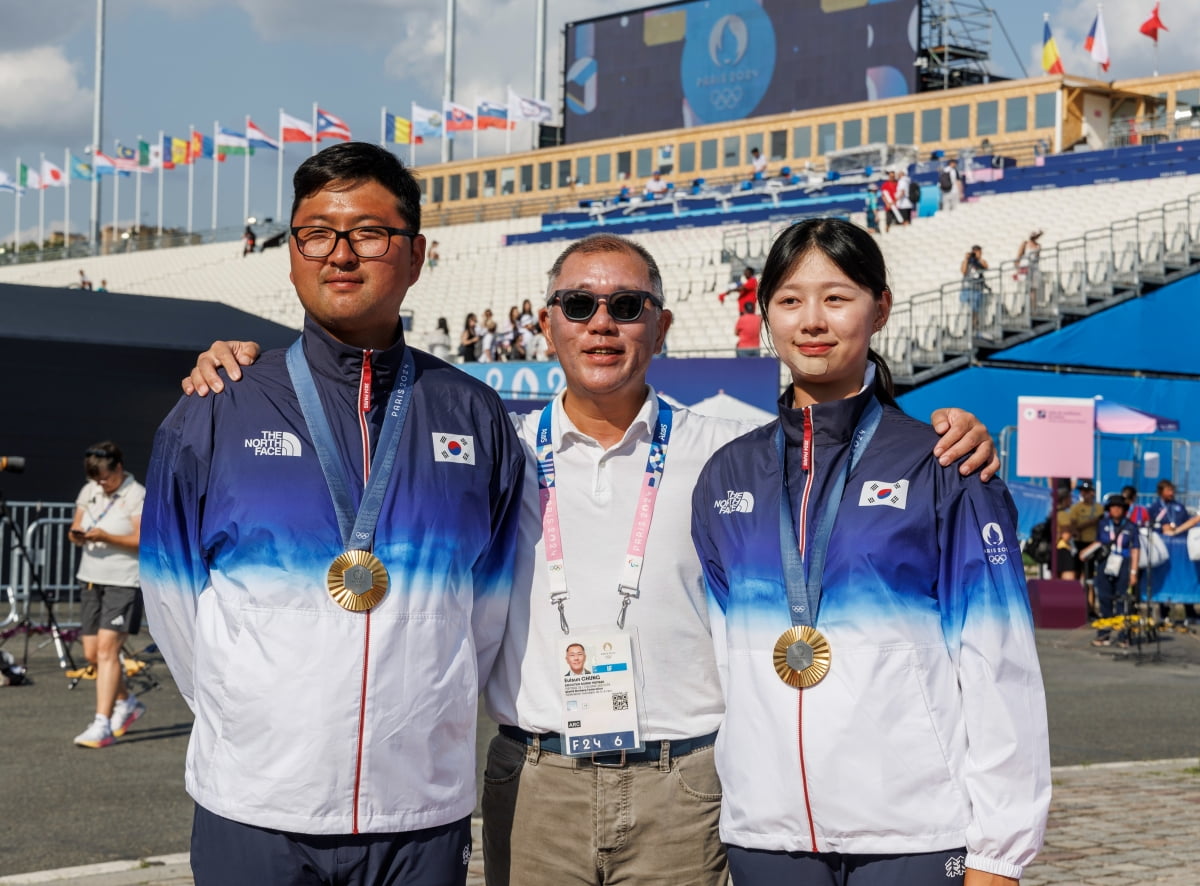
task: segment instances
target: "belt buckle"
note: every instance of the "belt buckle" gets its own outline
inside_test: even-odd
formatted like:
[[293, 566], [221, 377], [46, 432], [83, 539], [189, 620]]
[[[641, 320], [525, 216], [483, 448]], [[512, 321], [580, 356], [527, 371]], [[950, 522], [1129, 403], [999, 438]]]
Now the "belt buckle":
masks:
[[619, 758], [606, 761], [607, 760], [597, 759], [600, 753], [592, 753], [591, 760], [593, 766], [609, 767], [614, 768], [620, 768], [626, 766], [626, 749], [621, 749]]

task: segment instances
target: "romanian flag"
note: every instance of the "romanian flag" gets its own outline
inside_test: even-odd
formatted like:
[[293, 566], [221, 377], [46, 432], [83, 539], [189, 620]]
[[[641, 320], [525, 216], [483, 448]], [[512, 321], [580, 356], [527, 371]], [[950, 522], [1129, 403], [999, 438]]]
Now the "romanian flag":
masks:
[[1044, 20], [1044, 33], [1043, 42], [1042, 65], [1044, 72], [1048, 74], [1061, 74], [1065, 73], [1054, 39], [1051, 32], [1047, 14]]
[[411, 143], [412, 128], [410, 120], [385, 112], [384, 123], [383, 142], [390, 143], [407, 144]]

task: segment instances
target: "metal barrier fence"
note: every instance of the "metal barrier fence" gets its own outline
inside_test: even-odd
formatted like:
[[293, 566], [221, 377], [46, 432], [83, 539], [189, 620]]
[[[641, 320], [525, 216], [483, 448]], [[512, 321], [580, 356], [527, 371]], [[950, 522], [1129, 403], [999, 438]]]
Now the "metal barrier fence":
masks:
[[[75, 507], [74, 503], [7, 502], [8, 519], [0, 537], [0, 628], [1, 633], [27, 618], [35, 626], [48, 624], [48, 615], [45, 604], [38, 592], [34, 572], [46, 599], [51, 602], [58, 625], [65, 629], [80, 626], [80, 587], [75, 577], [81, 549], [70, 541], [68, 534]], [[30, 560], [25, 560], [16, 542], [17, 538], [23, 544]]]

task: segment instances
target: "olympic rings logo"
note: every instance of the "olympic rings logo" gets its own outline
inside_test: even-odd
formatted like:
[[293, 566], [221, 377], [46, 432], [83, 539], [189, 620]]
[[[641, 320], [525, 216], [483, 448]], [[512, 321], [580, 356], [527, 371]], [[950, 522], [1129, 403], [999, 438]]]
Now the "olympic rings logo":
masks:
[[734, 108], [742, 101], [743, 95], [743, 89], [739, 86], [733, 87], [725, 87], [721, 89], [715, 90], [710, 94], [710, 103], [716, 108], [720, 110], [728, 110]]
[[989, 555], [989, 562], [993, 565], [1001, 565], [1008, 561], [1007, 555], [1001, 554], [999, 555]]

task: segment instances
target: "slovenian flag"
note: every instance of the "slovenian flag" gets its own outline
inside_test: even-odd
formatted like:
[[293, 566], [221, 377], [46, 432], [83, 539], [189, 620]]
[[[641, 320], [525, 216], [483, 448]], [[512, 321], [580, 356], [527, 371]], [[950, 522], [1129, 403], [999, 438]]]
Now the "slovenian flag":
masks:
[[384, 118], [384, 135], [383, 142], [388, 143], [408, 144], [411, 142], [412, 130], [411, 121], [385, 111]]
[[1049, 16], [1045, 13], [1044, 24], [1042, 66], [1045, 73], [1050, 74], [1065, 74], [1064, 69], [1048, 21]]
[[477, 126], [480, 130], [491, 128], [506, 129], [515, 128], [514, 124], [509, 124], [508, 106], [487, 100], [479, 100], [477, 104]]
[[247, 131], [246, 136], [251, 147], [256, 148], [268, 148], [274, 150], [279, 150], [279, 142], [269, 136], [247, 117]]
[[349, 141], [351, 137], [351, 130], [344, 121], [324, 110], [318, 109], [317, 116], [317, 137], [318, 141], [330, 138]]
[[1084, 42], [1084, 47], [1094, 61], [1098, 63], [1106, 73], [1110, 66], [1110, 61], [1108, 45], [1101, 10], [1098, 9], [1096, 17]]
[[283, 142], [312, 142], [314, 138], [311, 123], [287, 114], [280, 110], [280, 126]]

